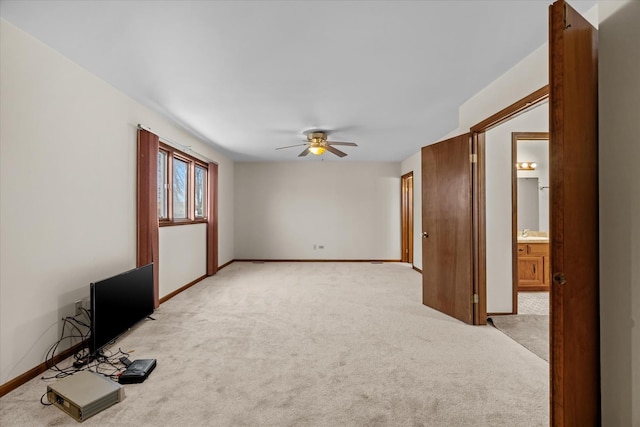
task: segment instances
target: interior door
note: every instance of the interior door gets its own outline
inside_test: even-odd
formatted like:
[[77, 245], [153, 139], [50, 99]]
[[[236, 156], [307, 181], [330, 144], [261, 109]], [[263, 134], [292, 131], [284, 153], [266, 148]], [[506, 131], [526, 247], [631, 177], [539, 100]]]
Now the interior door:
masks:
[[465, 134], [422, 148], [422, 202], [423, 304], [470, 324], [473, 324], [473, 293], [472, 194], [471, 134]]
[[414, 219], [413, 208], [413, 172], [409, 172], [401, 177], [401, 197], [402, 201], [401, 205], [402, 249], [402, 254], [401, 261], [413, 264], [413, 237], [414, 227], [413, 223]]
[[582, 17], [563, 1], [556, 1], [550, 8], [550, 144], [551, 264], [552, 269], [550, 366], [551, 370], [551, 425], [556, 426], [600, 426], [599, 293], [598, 217], [597, 64], [597, 31]]

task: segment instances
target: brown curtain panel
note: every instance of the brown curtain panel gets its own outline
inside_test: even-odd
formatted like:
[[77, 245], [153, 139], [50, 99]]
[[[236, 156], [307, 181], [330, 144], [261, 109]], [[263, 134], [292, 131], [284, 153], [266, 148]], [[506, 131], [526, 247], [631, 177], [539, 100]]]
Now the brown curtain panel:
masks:
[[159, 144], [159, 137], [154, 134], [143, 129], [138, 129], [137, 167], [137, 248], [136, 265], [139, 267], [153, 262], [154, 286], [154, 305], [157, 309], [159, 305], [159, 234], [157, 197], [157, 171]]
[[218, 267], [218, 201], [217, 197], [218, 191], [217, 185], [218, 181], [218, 165], [215, 163], [208, 163], [208, 189], [209, 211], [207, 217], [207, 275], [210, 276], [216, 274]]

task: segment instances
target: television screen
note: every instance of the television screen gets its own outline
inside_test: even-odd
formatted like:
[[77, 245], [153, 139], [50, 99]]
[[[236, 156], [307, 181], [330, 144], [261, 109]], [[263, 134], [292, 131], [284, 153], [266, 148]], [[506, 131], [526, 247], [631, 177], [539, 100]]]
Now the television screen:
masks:
[[154, 294], [153, 263], [137, 268], [103, 280], [91, 283], [90, 288], [91, 318], [90, 353], [95, 356], [106, 345], [115, 339], [139, 321], [152, 314], [154, 309]]

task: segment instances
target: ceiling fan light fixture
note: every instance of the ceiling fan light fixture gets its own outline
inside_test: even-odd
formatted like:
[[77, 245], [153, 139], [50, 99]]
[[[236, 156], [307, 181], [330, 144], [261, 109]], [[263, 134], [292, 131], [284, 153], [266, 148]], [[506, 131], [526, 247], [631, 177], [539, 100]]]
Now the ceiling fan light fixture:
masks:
[[307, 139], [307, 144], [301, 144], [276, 148], [276, 150], [300, 146], [304, 145], [307, 147], [297, 157], [305, 157], [310, 153], [314, 155], [319, 156], [323, 154], [327, 151], [341, 158], [348, 154], [332, 146], [334, 145], [357, 147], [357, 144], [352, 142], [343, 142], [327, 141], [327, 132], [323, 131], [315, 131], [306, 133]]
[[312, 146], [308, 148], [310, 152], [315, 155], [321, 155], [326, 151], [325, 147], [321, 146]]

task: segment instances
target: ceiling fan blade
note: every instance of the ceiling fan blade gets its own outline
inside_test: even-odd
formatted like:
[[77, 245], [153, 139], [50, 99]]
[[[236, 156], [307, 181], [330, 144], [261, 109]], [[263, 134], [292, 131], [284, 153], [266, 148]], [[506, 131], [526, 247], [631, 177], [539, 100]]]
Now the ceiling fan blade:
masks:
[[327, 141], [326, 143], [327, 145], [346, 146], [357, 146], [357, 144], [352, 142], [339, 142]]
[[303, 157], [309, 154], [310, 153], [309, 148], [308, 146], [304, 151], [299, 154], [298, 157]]
[[327, 151], [328, 151], [340, 157], [343, 157], [347, 155], [347, 154], [329, 145], [326, 145], [325, 147]]
[[287, 146], [276, 148], [276, 150], [284, 149], [289, 148], [301, 146], [304, 146], [308, 144], [306, 143], [301, 143], [303, 144], [299, 144]]

